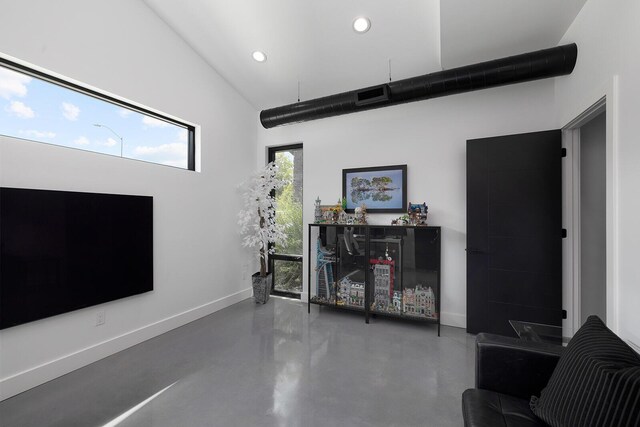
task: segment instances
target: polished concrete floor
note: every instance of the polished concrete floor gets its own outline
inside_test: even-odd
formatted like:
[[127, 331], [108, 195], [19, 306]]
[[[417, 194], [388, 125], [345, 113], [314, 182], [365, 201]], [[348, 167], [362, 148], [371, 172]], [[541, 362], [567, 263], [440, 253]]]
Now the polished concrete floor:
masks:
[[461, 426], [461, 392], [473, 384], [474, 338], [461, 329], [444, 327], [439, 338], [435, 326], [374, 318], [368, 326], [360, 316], [312, 306], [310, 316], [304, 303], [273, 297], [265, 306], [247, 300], [109, 357], [0, 403], [0, 426], [57, 426], [265, 426]]

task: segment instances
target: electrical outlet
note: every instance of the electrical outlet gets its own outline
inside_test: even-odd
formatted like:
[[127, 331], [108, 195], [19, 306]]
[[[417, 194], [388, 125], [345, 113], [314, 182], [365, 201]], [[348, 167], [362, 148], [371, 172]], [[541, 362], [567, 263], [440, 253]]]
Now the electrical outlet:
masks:
[[244, 264], [242, 270], [242, 279], [245, 280], [247, 279], [248, 273], [248, 265], [246, 264]]
[[96, 326], [99, 326], [104, 324], [106, 319], [106, 315], [105, 310], [99, 310], [96, 316]]

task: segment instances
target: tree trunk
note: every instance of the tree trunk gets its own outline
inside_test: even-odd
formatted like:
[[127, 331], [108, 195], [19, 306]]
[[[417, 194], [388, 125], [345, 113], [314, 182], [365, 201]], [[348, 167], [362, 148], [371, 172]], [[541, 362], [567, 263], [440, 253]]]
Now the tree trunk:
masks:
[[267, 275], [266, 260], [266, 256], [264, 248], [260, 248], [260, 276], [262, 277], [266, 277]]
[[[266, 277], [267, 273], [266, 262], [266, 255], [265, 250], [264, 243], [263, 241], [263, 245], [260, 249], [260, 276], [262, 277]], [[261, 212], [259, 208], [258, 210], [258, 214], [260, 218], [260, 227], [261, 229], [265, 228], [265, 219], [261, 214]]]

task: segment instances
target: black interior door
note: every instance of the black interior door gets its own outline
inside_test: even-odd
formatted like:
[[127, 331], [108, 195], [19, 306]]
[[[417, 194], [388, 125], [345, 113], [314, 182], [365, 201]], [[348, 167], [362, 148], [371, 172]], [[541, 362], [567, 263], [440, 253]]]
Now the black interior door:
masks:
[[516, 335], [507, 321], [513, 319], [562, 326], [562, 275], [561, 134], [559, 130], [548, 131], [471, 140], [467, 141], [467, 331], [471, 333], [488, 332], [506, 335]]

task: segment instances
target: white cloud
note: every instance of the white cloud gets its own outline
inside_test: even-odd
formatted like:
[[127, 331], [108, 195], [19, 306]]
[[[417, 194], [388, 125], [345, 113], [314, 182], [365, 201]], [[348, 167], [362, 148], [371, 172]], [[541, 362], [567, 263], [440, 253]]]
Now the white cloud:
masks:
[[67, 119], [71, 121], [76, 121], [80, 113], [80, 108], [72, 104], [67, 102], [63, 102], [61, 106], [63, 112], [63, 116]]
[[19, 133], [27, 137], [36, 138], [48, 138], [50, 139], [55, 138], [56, 134], [54, 132], [48, 131], [26, 130], [20, 130]]
[[108, 138], [106, 142], [104, 144], [105, 146], [112, 147], [119, 143], [115, 140], [112, 138]]
[[9, 106], [5, 108], [5, 111], [15, 115], [20, 118], [27, 119], [33, 118], [35, 115], [34, 111], [23, 103], [19, 101], [12, 101]]
[[181, 143], [170, 143], [156, 146], [139, 146], [135, 147], [134, 152], [136, 155], [140, 155], [142, 156], [147, 155], [162, 154], [186, 156], [187, 149], [185, 144]]
[[73, 143], [77, 145], [86, 146], [84, 145], [89, 145], [90, 143], [89, 139], [83, 136], [80, 136], [80, 137], [74, 140]]
[[150, 127], [166, 127], [171, 126], [171, 124], [167, 122], [148, 116], [143, 116], [142, 121], [143, 124]]
[[8, 100], [14, 96], [23, 97], [27, 95], [27, 85], [31, 82], [32, 78], [26, 75], [4, 68], [0, 68], [0, 97]]
[[133, 111], [123, 108], [119, 108], [117, 112], [122, 118], [126, 118], [132, 114], [133, 112]]

